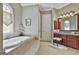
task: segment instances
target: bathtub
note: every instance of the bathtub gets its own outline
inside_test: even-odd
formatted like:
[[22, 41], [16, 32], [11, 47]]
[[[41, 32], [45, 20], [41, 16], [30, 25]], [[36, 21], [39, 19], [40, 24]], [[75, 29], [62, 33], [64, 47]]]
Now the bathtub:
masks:
[[30, 41], [31, 41], [35, 39], [35, 37], [25, 36], [18, 36], [20, 37], [16, 37], [9, 39], [3, 40], [3, 49], [6, 51], [13, 49], [14, 49], [18, 46], [22, 44], [22, 43], [26, 41], [28, 43]]

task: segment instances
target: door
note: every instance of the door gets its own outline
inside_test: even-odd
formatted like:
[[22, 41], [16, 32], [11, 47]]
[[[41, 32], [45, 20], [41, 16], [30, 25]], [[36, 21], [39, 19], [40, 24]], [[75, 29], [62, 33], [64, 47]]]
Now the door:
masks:
[[52, 35], [51, 28], [51, 14], [42, 14], [42, 40], [47, 41], [51, 41], [51, 33]]

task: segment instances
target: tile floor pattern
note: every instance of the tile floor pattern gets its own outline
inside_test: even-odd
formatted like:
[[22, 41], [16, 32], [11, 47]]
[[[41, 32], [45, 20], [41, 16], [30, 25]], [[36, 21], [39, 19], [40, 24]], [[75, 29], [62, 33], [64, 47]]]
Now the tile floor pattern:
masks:
[[37, 53], [35, 54], [38, 55], [79, 55], [79, 50], [71, 49], [72, 48], [62, 49], [49, 46], [49, 42], [40, 42], [40, 47]]

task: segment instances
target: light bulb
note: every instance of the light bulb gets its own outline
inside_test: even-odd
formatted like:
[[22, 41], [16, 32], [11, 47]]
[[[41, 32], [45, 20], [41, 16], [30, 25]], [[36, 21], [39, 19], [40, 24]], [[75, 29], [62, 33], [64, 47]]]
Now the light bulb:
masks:
[[70, 11], [70, 16], [73, 16], [75, 12], [76, 11]]
[[66, 17], [65, 13], [63, 16], [64, 17]]
[[73, 14], [74, 13], [70, 12], [70, 16], [73, 16]]
[[69, 14], [68, 11], [66, 15], [68, 18]]

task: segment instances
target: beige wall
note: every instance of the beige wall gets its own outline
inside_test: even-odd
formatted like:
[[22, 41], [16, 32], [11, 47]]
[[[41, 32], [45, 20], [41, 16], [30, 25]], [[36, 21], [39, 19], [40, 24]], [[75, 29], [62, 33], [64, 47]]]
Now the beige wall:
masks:
[[[53, 8], [52, 11], [52, 33], [55, 31], [54, 28], [54, 20], [58, 20], [57, 19], [59, 16], [59, 10], [55, 8]], [[53, 35], [54, 34], [52, 34], [52, 35]]]
[[57, 20], [57, 17], [59, 17], [59, 10], [55, 8], [53, 8], [52, 11], [52, 16], [53, 20]]
[[76, 11], [79, 12], [79, 3], [72, 3], [68, 5], [59, 9], [57, 9], [53, 8], [52, 10], [53, 20], [54, 20], [58, 19], [56, 18], [59, 17], [59, 15], [64, 13], [72, 11]]
[[2, 25], [3, 21], [3, 13], [1, 12], [3, 12], [2, 8], [3, 10], [2, 5], [0, 2], [0, 54], [3, 53], [3, 23]]
[[[26, 35], [37, 36], [37, 38], [40, 34], [40, 24], [39, 26], [40, 22], [40, 17], [39, 6], [37, 5], [32, 5], [34, 6], [30, 6], [24, 7], [22, 9], [22, 22], [25, 28], [24, 34]], [[31, 26], [26, 26], [25, 19], [27, 19], [30, 18], [31, 20]]]
[[75, 11], [79, 12], [79, 3], [72, 3], [60, 9], [59, 10], [60, 15], [62, 13], [70, 12], [71, 11]]
[[15, 33], [18, 33], [19, 32], [19, 28], [22, 18], [22, 8], [20, 4], [16, 3], [11, 3], [12, 9], [13, 7], [14, 15], [14, 26], [15, 24], [14, 29]]

